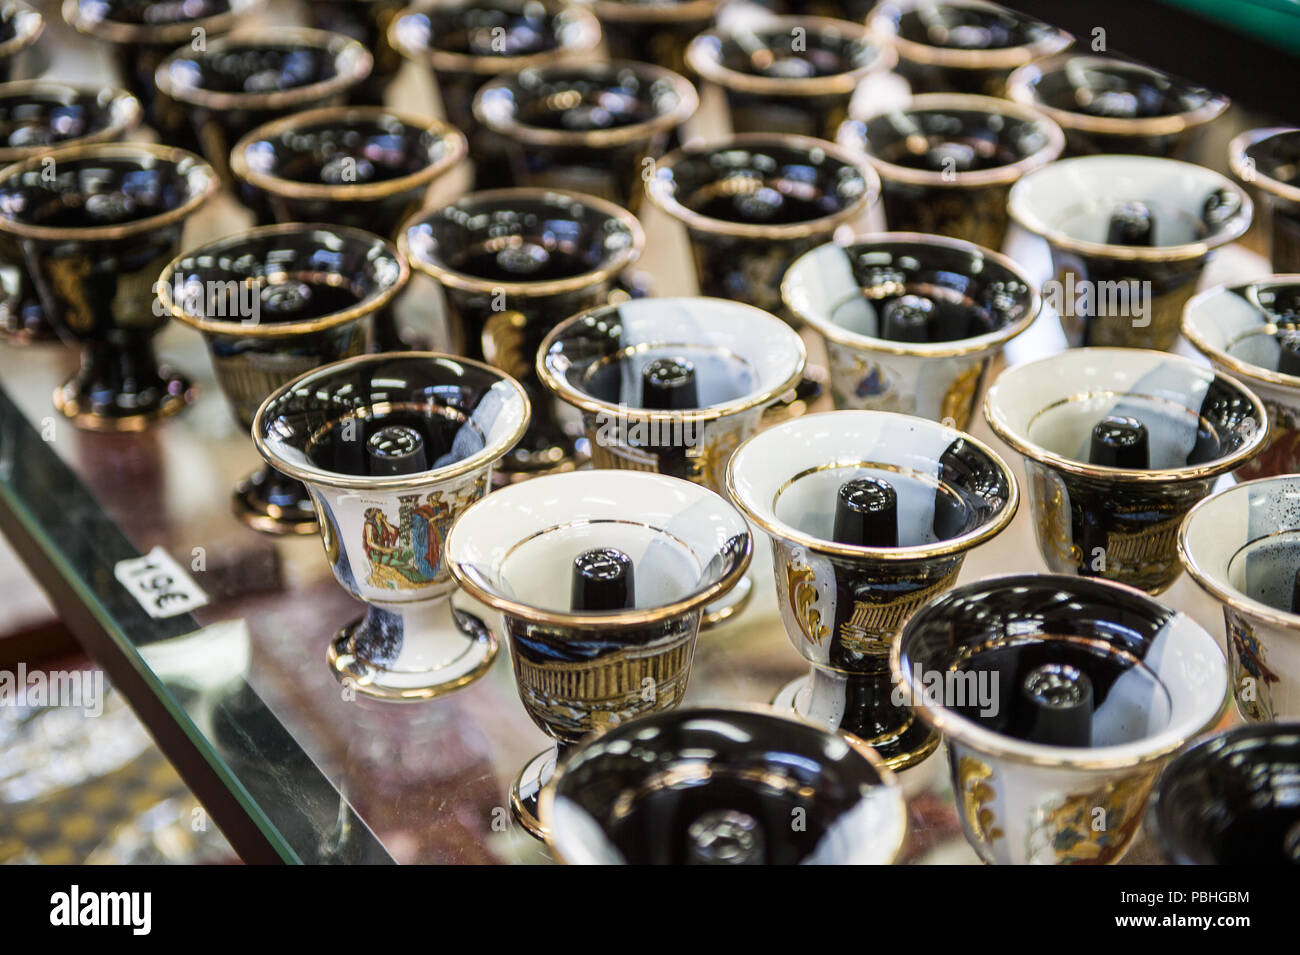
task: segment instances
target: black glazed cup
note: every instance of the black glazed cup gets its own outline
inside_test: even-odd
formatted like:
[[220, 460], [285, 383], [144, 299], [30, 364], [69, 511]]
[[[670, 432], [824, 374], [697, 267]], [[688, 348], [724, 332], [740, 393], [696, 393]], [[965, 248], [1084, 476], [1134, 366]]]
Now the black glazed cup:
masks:
[[635, 212], [644, 194], [643, 178], [651, 160], [661, 155], [677, 128], [693, 115], [700, 101], [692, 84], [676, 72], [646, 63], [613, 61], [587, 64], [551, 64], [531, 68], [489, 82], [478, 92], [473, 109], [478, 120], [506, 141], [514, 181], [521, 185], [569, 189], [603, 197]]
[[81, 345], [81, 369], [54, 392], [54, 406], [80, 428], [103, 431], [140, 431], [157, 419], [176, 413], [193, 399], [194, 391], [185, 376], [158, 366], [151, 340], [167, 321], [154, 296], [154, 285], [164, 265], [177, 254], [184, 221], [216, 192], [218, 184], [212, 168], [189, 152], [148, 144], [99, 145], [73, 147], [55, 154], [53, 167], [42, 156], [26, 160], [0, 173], [0, 232], [21, 246], [45, 312], [62, 337]]
[[1066, 155], [1125, 153], [1170, 157], [1185, 153], [1194, 133], [1223, 113], [1230, 103], [1226, 97], [1150, 67], [1107, 56], [1064, 54], [1018, 68], [1007, 81], [1007, 96], [1014, 101], [1037, 108], [1060, 126], [1066, 137]]
[[533, 412], [527, 433], [498, 466], [499, 482], [521, 480], [541, 474], [573, 469], [583, 458], [580, 424], [566, 429], [557, 416], [556, 400], [546, 392], [536, 376], [535, 357], [546, 334], [564, 318], [608, 302], [616, 278], [638, 258], [645, 242], [642, 227], [629, 212], [602, 199], [574, 193], [522, 188], [472, 193], [444, 207], [417, 213], [407, 224], [398, 244], [413, 267], [437, 279], [445, 293], [447, 310], [460, 353], [483, 360], [518, 380], [528, 393]]
[[388, 29], [396, 15], [408, 4], [403, 0], [311, 0], [305, 4], [309, 25], [314, 28], [348, 36], [358, 41], [371, 52], [374, 58], [374, 66], [369, 77], [351, 90], [349, 98], [350, 105], [384, 105], [386, 92], [401, 67], [402, 57], [389, 42]]
[[691, 38], [714, 25], [716, 15], [725, 0], [576, 0], [579, 4], [590, 10], [596, 17], [611, 58], [654, 63], [681, 73], [688, 71], [684, 55]]
[[3, 0], [0, 4], [0, 83], [7, 83], [14, 79], [14, 65], [19, 54], [35, 45], [43, 32], [45, 24], [42, 15], [29, 4], [20, 0]]
[[848, 118], [850, 102], [859, 84], [872, 74], [891, 70], [897, 58], [893, 50], [863, 25], [842, 20], [800, 16], [771, 18], [751, 27], [742, 24], [703, 33], [691, 42], [686, 54], [689, 66], [704, 80], [718, 85], [725, 92], [733, 132], [796, 133], [832, 141], [840, 125]]
[[995, 250], [1002, 247], [1009, 221], [1006, 205], [1011, 186], [1023, 175], [1058, 158], [1066, 142], [1058, 125], [1033, 108], [990, 97], [949, 94], [929, 94], [915, 97], [902, 109], [889, 109], [843, 124], [837, 139], [842, 146], [865, 157], [881, 178], [885, 217], [891, 230], [935, 234], [961, 239]]
[[191, 129], [185, 110], [168, 97], [159, 93], [155, 79], [157, 68], [166, 57], [185, 45], [203, 45], [235, 28], [242, 20], [260, 11], [266, 0], [193, 0], [182, 5], [170, 0], [63, 0], [62, 12], [65, 20], [81, 33], [108, 44], [122, 82], [143, 105], [148, 123], [155, 128], [166, 143], [199, 153], [199, 144]]
[[299, 110], [342, 104], [350, 90], [370, 75], [374, 57], [356, 41], [339, 34], [303, 29], [277, 28], [262, 34], [244, 33], [224, 37], [207, 44], [201, 52], [188, 48], [176, 51], [159, 65], [155, 75], [158, 90], [185, 111], [202, 152], [229, 186], [236, 187], [228, 164], [232, 145], [257, 126]]
[[1270, 221], [1268, 229], [1272, 269], [1275, 274], [1300, 273], [1300, 128], [1271, 127], [1249, 130], [1234, 138], [1229, 145], [1229, 162], [1233, 172], [1241, 181], [1257, 189], [1263, 196]]
[[1280, 722], [1239, 727], [1204, 739], [1172, 760], [1160, 776], [1147, 817], [1154, 839], [1169, 863], [1187, 865], [1259, 865], [1300, 863], [1300, 722]]
[[1073, 36], [1045, 23], [984, 0], [881, 0], [868, 16], [868, 26], [893, 44], [900, 58], [896, 71], [908, 81], [914, 93], [950, 92], [1002, 96], [1007, 78], [1015, 69], [1031, 61], [1064, 51], [1073, 43]]
[[431, 70], [447, 120], [467, 136], [475, 172], [475, 188], [481, 189], [513, 185], [505, 142], [477, 121], [472, 104], [481, 85], [495, 77], [591, 53], [600, 39], [600, 25], [588, 11], [553, 0], [438, 0], [409, 8], [396, 16], [389, 29], [389, 41], [402, 56]]
[[[896, 780], [872, 749], [858, 740], [763, 710], [713, 707], [683, 709], [644, 716], [594, 736], [570, 754], [541, 798], [541, 811], [548, 844], [559, 859], [575, 864], [694, 864], [717, 865], [812, 864], [889, 864], [900, 854], [906, 831], [906, 810]], [[805, 826], [791, 826], [791, 818], [803, 819]]]
[[[182, 254], [165, 268], [157, 283], [162, 307], [173, 317], [202, 333], [217, 377], [240, 427], [249, 432], [259, 406], [271, 393], [311, 369], [364, 352], [370, 320], [401, 290], [409, 276], [408, 266], [392, 244], [376, 235], [347, 227], [298, 223], [263, 227], [215, 241]], [[271, 534], [313, 534], [318, 531], [315, 510], [306, 486], [266, 465], [237, 484], [233, 494], [234, 513], [251, 528]]]
[[[135, 97], [124, 91], [108, 88], [99, 90], [83, 89], [55, 82], [39, 80], [0, 84], [0, 169], [35, 156], [43, 156], [58, 148], [118, 140], [139, 123], [141, 109]], [[3, 272], [3, 292], [0, 298], [0, 333], [11, 345], [57, 339], [55, 331], [46, 320], [38, 296], [22, 262], [22, 250], [7, 236], [0, 235], [0, 268]]]

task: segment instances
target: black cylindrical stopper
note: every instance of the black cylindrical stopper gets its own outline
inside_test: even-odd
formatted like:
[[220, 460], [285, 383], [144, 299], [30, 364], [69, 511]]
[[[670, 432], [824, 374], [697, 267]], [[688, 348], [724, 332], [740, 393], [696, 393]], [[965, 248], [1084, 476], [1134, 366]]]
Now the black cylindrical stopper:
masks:
[[375, 476], [388, 476], [417, 473], [428, 469], [424, 440], [417, 430], [404, 425], [388, 425], [377, 430], [370, 435], [366, 444], [370, 475]]
[[1154, 246], [1154, 220], [1150, 209], [1142, 202], [1126, 202], [1119, 204], [1112, 210], [1108, 226], [1107, 243], [1113, 245], [1136, 246]]
[[897, 495], [894, 488], [886, 481], [871, 476], [848, 481], [840, 487], [837, 495], [833, 535], [835, 542], [852, 546], [881, 547], [898, 547]]
[[642, 397], [641, 406], [648, 409], [665, 410], [681, 410], [699, 407], [694, 365], [683, 358], [659, 358], [648, 363], [642, 370]]
[[1300, 376], [1300, 330], [1287, 330], [1280, 333], [1277, 339], [1280, 349], [1277, 371], [1283, 374]]
[[903, 295], [888, 302], [882, 307], [881, 322], [881, 336], [888, 340], [907, 342], [925, 342], [930, 340], [929, 324], [935, 308], [933, 300], [925, 297], [914, 295]]
[[1134, 417], [1121, 415], [1111, 415], [1104, 418], [1095, 425], [1092, 434], [1090, 456], [1090, 462], [1096, 465], [1139, 470], [1149, 468], [1149, 442], [1147, 428]]
[[713, 810], [700, 815], [688, 828], [686, 860], [688, 864], [715, 865], [757, 865], [763, 863], [764, 847], [763, 833], [756, 819], [747, 813], [736, 810]]
[[1022, 684], [1022, 692], [1029, 710], [1026, 739], [1032, 742], [1060, 746], [1085, 747], [1091, 744], [1093, 704], [1093, 690], [1090, 678], [1075, 667], [1063, 664], [1049, 663], [1036, 668], [1029, 673]]
[[617, 549], [606, 547], [586, 551], [575, 558], [572, 571], [571, 598], [571, 609], [580, 612], [597, 612], [629, 609], [635, 605], [635, 591], [633, 565], [629, 557]]

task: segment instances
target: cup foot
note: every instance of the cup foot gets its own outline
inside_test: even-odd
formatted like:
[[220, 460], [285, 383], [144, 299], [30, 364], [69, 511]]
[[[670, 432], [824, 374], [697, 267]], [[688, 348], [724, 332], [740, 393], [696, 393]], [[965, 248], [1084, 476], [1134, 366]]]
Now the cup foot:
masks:
[[543, 447], [533, 448], [517, 447], [498, 462], [493, 471], [492, 482], [494, 487], [500, 487], [521, 482], [539, 476], [575, 471], [589, 460], [584, 438], [577, 442], [556, 442]]
[[701, 620], [701, 629], [712, 628], [741, 613], [748, 605], [753, 597], [754, 587], [752, 579], [747, 573], [730, 592], [720, 599], [705, 606]]
[[545, 839], [546, 831], [540, 820], [539, 807], [540, 794], [551, 778], [556, 766], [557, 752], [554, 746], [532, 758], [523, 768], [513, 782], [510, 793], [510, 806], [513, 817], [527, 832], [540, 840]]
[[197, 398], [197, 390], [186, 376], [163, 366], [158, 369], [157, 381], [149, 388], [130, 392], [116, 391], [100, 398], [78, 374], [56, 389], [53, 395], [54, 408], [83, 430], [103, 432], [137, 432], [145, 430], [152, 424], [178, 413]]
[[360, 696], [391, 702], [420, 702], [443, 696], [472, 683], [485, 674], [495, 660], [498, 650], [498, 641], [490, 627], [473, 614], [452, 608], [456, 628], [466, 639], [464, 649], [455, 657], [423, 670], [406, 669], [398, 670], [387, 669], [359, 656], [357, 652], [358, 631], [366, 624], [368, 617], [363, 617], [339, 631], [328, 648], [327, 659], [332, 672], [341, 683], [348, 682]]
[[45, 320], [44, 315], [37, 304], [15, 301], [0, 303], [0, 339], [10, 346], [23, 346], [59, 342], [59, 337], [52, 326]]
[[803, 376], [796, 386], [763, 411], [761, 420], [762, 426], [769, 426], [801, 416], [826, 392], [829, 386], [829, 372], [825, 367], [818, 365], [806, 365]]
[[[868, 738], [858, 733], [853, 734], [872, 747], [892, 771], [900, 771], [919, 764], [933, 754], [941, 741], [940, 735], [909, 711], [901, 710], [904, 719], [897, 728], [886, 735]], [[833, 725], [811, 714], [812, 680], [811, 675], [804, 675], [785, 685], [773, 699], [772, 706], [781, 711], [791, 711], [801, 719], [847, 732], [854, 733], [852, 727], [844, 725]]]
[[235, 487], [232, 494], [232, 509], [237, 518], [252, 529], [271, 535], [309, 535], [317, 533], [318, 527], [314, 507], [305, 486], [291, 479], [268, 473], [265, 468], [248, 476]]

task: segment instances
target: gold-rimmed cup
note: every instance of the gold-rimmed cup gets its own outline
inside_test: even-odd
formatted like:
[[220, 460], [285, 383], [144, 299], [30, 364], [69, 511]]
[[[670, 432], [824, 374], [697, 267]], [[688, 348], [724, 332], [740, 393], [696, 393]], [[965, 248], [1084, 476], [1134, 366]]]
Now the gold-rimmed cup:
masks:
[[833, 140], [840, 125], [848, 118], [850, 102], [859, 85], [873, 75], [888, 72], [898, 60], [891, 46], [861, 24], [826, 17], [769, 17], [752, 24], [743, 22], [699, 34], [688, 46], [686, 56], [690, 68], [704, 80], [720, 87], [725, 93], [733, 132], [781, 132]]
[[571, 189], [605, 198], [635, 212], [644, 196], [644, 176], [648, 163], [661, 155], [678, 128], [694, 114], [700, 102], [694, 88], [684, 76], [655, 65], [628, 61], [598, 63], [560, 63], [533, 67], [491, 81], [481, 88], [473, 105], [477, 119], [507, 142], [514, 180], [519, 185]]
[[1066, 50], [1075, 40], [1069, 33], [1026, 15], [984, 0], [880, 0], [868, 16], [868, 26], [893, 45], [899, 56], [897, 71], [907, 80], [915, 93], [950, 92], [1002, 96], [1008, 75], [1022, 65]]
[[927, 94], [913, 97], [905, 106], [888, 108], [845, 122], [837, 132], [840, 145], [865, 159], [880, 177], [885, 218], [891, 230], [942, 235], [969, 241], [994, 250], [1001, 249], [1009, 222], [1007, 202], [1011, 188], [1021, 177], [1057, 159], [1066, 145], [1063, 132], [1051, 119], [1031, 107], [996, 98], [961, 94]]
[[521, 700], [531, 720], [556, 743], [527, 762], [511, 787], [510, 804], [515, 817], [533, 836], [545, 836], [537, 802], [563, 756], [590, 731], [676, 707], [686, 691], [703, 607], [720, 599], [742, 579], [751, 558], [752, 542], [747, 522], [725, 498], [697, 484], [658, 474], [595, 470], [552, 475], [498, 489], [463, 514], [448, 539], [447, 553], [454, 576], [466, 593], [500, 613]]
[[[137, 98], [123, 90], [82, 88], [47, 80], [32, 80], [0, 84], [0, 128], [5, 131], [0, 147], [0, 168], [63, 148], [119, 140], [139, 123], [142, 112]], [[23, 262], [22, 250], [15, 242], [0, 234], [0, 269], [4, 269], [3, 292], [0, 296], [0, 333], [8, 343], [18, 345], [58, 339], [55, 329], [46, 319], [36, 290]]]
[[157, 131], [164, 142], [196, 152], [202, 151], [184, 109], [169, 97], [159, 92], [155, 77], [158, 66], [177, 49], [187, 45], [205, 46], [207, 42], [227, 33], [262, 10], [266, 0], [200, 0], [180, 5], [172, 0], [62, 0], [62, 18], [80, 33], [108, 46], [122, 81], [143, 105], [148, 123]]
[[607, 302], [621, 273], [637, 260], [644, 246], [645, 235], [637, 219], [628, 211], [597, 197], [551, 190], [519, 188], [472, 193], [444, 207], [419, 212], [408, 221], [398, 244], [412, 265], [441, 284], [458, 351], [485, 360], [521, 381], [534, 403], [529, 433], [501, 463], [499, 481], [507, 482], [575, 468], [587, 458], [581, 423], [561, 421], [555, 399], [544, 390], [536, 377], [536, 352], [550, 329], [567, 317]]
[[237, 187], [229, 166], [232, 145], [259, 125], [297, 111], [345, 103], [348, 93], [370, 75], [374, 58], [360, 43], [344, 35], [309, 29], [278, 27], [266, 30], [236, 32], [205, 44], [202, 49], [181, 48], [160, 62], [154, 78], [160, 94], [175, 102], [187, 115], [201, 150], [231, 189]]
[[7, 83], [13, 79], [15, 62], [19, 54], [33, 47], [44, 33], [45, 21], [40, 12], [23, 0], [1, 0], [0, 5], [0, 83]]
[[1249, 130], [1240, 134], [1230, 142], [1228, 150], [1229, 165], [1239, 180], [1256, 190], [1262, 197], [1268, 220], [1266, 224], [1272, 268], [1275, 273], [1300, 273], [1300, 129], [1288, 127], [1267, 127]]
[[1178, 156], [1188, 151], [1194, 135], [1229, 107], [1229, 98], [1158, 70], [1113, 56], [1064, 54], [1027, 64], [1017, 69], [1007, 80], [1007, 97], [1040, 110], [1060, 126], [1066, 137], [1066, 155], [1129, 153], [1157, 156]]
[[44, 313], [62, 337], [81, 346], [81, 368], [54, 392], [54, 406], [80, 428], [104, 431], [137, 431], [184, 408], [196, 395], [188, 377], [158, 364], [151, 340], [168, 319], [153, 294], [157, 276], [179, 250], [184, 222], [216, 193], [218, 184], [213, 168], [187, 151], [149, 144], [100, 144], [70, 148], [14, 164], [0, 173], [0, 233], [22, 248], [27, 268], [36, 283]]
[[421, 702], [445, 695], [481, 679], [497, 656], [498, 642], [490, 627], [472, 613], [453, 607], [450, 598], [457, 588], [448, 564], [447, 536], [470, 505], [487, 495], [494, 463], [522, 436], [528, 420], [528, 399], [517, 382], [491, 367], [456, 356], [426, 351], [356, 356], [311, 370], [272, 393], [255, 414], [251, 433], [258, 451], [272, 468], [307, 485], [316, 510], [325, 555], [341, 587], [366, 604], [366, 613], [333, 635], [325, 656], [333, 676], [357, 695], [392, 703]]
[[[203, 334], [218, 381], [240, 426], [248, 432], [260, 405], [274, 391], [307, 371], [363, 352], [374, 317], [401, 291], [409, 276], [409, 267], [391, 243], [376, 235], [347, 227], [299, 223], [261, 227], [186, 251], [166, 267], [158, 281], [158, 296], [171, 316]], [[315, 508], [306, 486], [266, 465], [241, 481], [231, 495], [235, 515], [252, 528], [270, 534], [315, 534], [318, 529]]]
[[389, 27], [389, 42], [403, 57], [432, 71], [446, 119], [468, 137], [477, 190], [514, 185], [505, 142], [477, 120], [472, 104], [481, 85], [494, 78], [592, 53], [600, 39], [600, 25], [586, 9], [557, 0], [434, 0], [410, 7], [395, 16]]

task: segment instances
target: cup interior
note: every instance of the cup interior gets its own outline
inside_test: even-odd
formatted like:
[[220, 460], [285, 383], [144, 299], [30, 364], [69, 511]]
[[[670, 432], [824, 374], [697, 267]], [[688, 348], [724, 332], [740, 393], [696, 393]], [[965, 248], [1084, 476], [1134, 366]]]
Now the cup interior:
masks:
[[1295, 864], [1300, 862], [1300, 724], [1283, 723], [1240, 727], [1208, 739], [1170, 762], [1159, 784], [1153, 814], [1160, 844], [1177, 863], [1228, 865]]
[[303, 479], [329, 486], [335, 478], [366, 479], [392, 475], [377, 459], [374, 448], [388, 428], [399, 427], [413, 431], [421, 443], [424, 468], [413, 473], [431, 474], [480, 458], [484, 469], [515, 442], [527, 417], [527, 403], [518, 385], [489, 367], [447, 356], [424, 353], [370, 355], [338, 362], [308, 373], [272, 395], [260, 410], [253, 427], [263, 451], [278, 468]]
[[402, 282], [403, 270], [394, 248], [378, 237], [352, 230], [302, 226], [289, 230], [273, 227], [213, 243], [180, 258], [170, 276], [171, 294], [189, 316], [207, 322], [229, 323], [234, 331], [249, 321], [258, 326], [319, 322], [341, 313], [358, 310], [386, 296]]
[[803, 417], [763, 431], [736, 450], [728, 470], [732, 495], [773, 534], [818, 547], [847, 547], [834, 542], [837, 495], [846, 482], [867, 478], [890, 484], [896, 496], [897, 555], [905, 559], [907, 548], [926, 548], [977, 536], [994, 525], [1006, 523], [1014, 509], [1013, 479], [1002, 460], [963, 434], [933, 422], [909, 416], [869, 411], [842, 411]]
[[[1093, 580], [1051, 575], [1025, 575], [989, 579], [957, 588], [921, 608], [908, 622], [900, 639], [898, 660], [902, 673], [925, 706], [948, 713], [950, 732], [972, 725], [989, 734], [1052, 750], [1109, 748], [1132, 751], [1187, 738], [1200, 731], [1215, 717], [1225, 697], [1226, 665], [1212, 637], [1191, 620], [1136, 591]], [[988, 694], [960, 693], [956, 687], [980, 681], [992, 690]]]
[[413, 223], [407, 231], [407, 241], [413, 258], [477, 282], [538, 283], [569, 280], [591, 273], [628, 254], [638, 244], [629, 221], [617, 216], [612, 208], [553, 192], [524, 193], [509, 191], [472, 194]]
[[60, 229], [80, 229], [129, 226], [178, 209], [204, 195], [211, 187], [212, 169], [196, 158], [180, 152], [174, 157], [165, 157], [144, 149], [134, 150], [129, 147], [104, 147], [104, 151], [60, 158], [53, 181], [46, 180], [46, 166], [33, 160], [12, 168], [0, 185], [0, 216], [26, 226]]
[[[898, 849], [905, 827], [903, 804], [896, 788], [880, 769], [844, 740], [815, 727], [764, 713], [717, 709], [685, 709], [641, 718], [613, 729], [582, 747], [569, 760], [555, 784], [551, 839], [564, 858], [576, 863], [680, 864], [705, 860], [717, 863], [779, 864], [888, 863]], [[807, 825], [792, 828], [789, 820], [797, 816]]]
[[182, 4], [171, 0], [78, 0], [81, 13], [89, 19], [138, 26], [164, 26], [189, 22], [229, 13], [237, 5], [229, 0], [186, 0]]
[[1008, 263], [969, 243], [908, 237], [895, 239], [865, 240], [846, 245], [830, 244], [818, 247], [795, 261], [785, 278], [782, 290], [791, 309], [816, 327], [846, 336], [922, 344], [953, 342], [995, 334], [1032, 318], [1037, 309], [1036, 297], [1027, 279]]
[[73, 142], [96, 136], [114, 128], [124, 130], [140, 112], [138, 102], [126, 93], [111, 89], [85, 89], [53, 83], [7, 84], [0, 88], [0, 153], [31, 150]]
[[[449, 547], [460, 572], [490, 596], [541, 611], [563, 614], [573, 611], [573, 569], [576, 558], [594, 549], [615, 548], [632, 561], [634, 609], [648, 610], [689, 601], [723, 579], [738, 573], [748, 559], [748, 529], [743, 518], [716, 494], [688, 482], [649, 473], [599, 470], [542, 477], [496, 491], [460, 519]], [[637, 502], [630, 511], [627, 501]]]
[[649, 364], [665, 359], [687, 362], [692, 367], [697, 402], [692, 406], [703, 409], [735, 404], [753, 396], [777, 392], [799, 374], [805, 356], [797, 335], [788, 325], [765, 312], [740, 303], [704, 298], [659, 299], [649, 297], [599, 309], [569, 321], [557, 331], [541, 360], [550, 373], [576, 394], [616, 407], [644, 409], [644, 372]]
[[1158, 157], [1104, 155], [1073, 158], [1051, 163], [1023, 177], [1013, 189], [1010, 204], [1013, 215], [1030, 230], [1050, 238], [1061, 236], [1068, 242], [1104, 247], [1124, 246], [1125, 242], [1112, 240], [1114, 222], [1141, 210], [1150, 227], [1148, 246], [1159, 249], [1197, 244], [1219, 244], [1237, 237], [1249, 226], [1251, 211], [1250, 201], [1236, 185], [1216, 172], [1196, 165]]
[[687, 210], [705, 218], [744, 225], [774, 226], [799, 224], [837, 214], [862, 201], [871, 189], [865, 174], [852, 163], [834, 155], [810, 141], [808, 146], [778, 141], [749, 141], [738, 139], [729, 144], [708, 148], [690, 147], [676, 154], [675, 162], [660, 162], [656, 176], [665, 192]]
[[394, 28], [398, 45], [408, 50], [431, 50], [471, 57], [510, 58], [542, 54], [570, 45], [581, 31], [581, 25], [571, 13], [531, 0], [494, 0], [484, 3], [466, 2], [440, 4], [435, 8], [407, 13], [397, 20]]
[[[756, 25], [747, 27], [738, 25], [727, 32], [702, 34], [698, 41], [703, 54], [723, 68], [731, 72], [767, 78], [794, 81], [834, 76], [866, 69], [881, 61], [883, 50], [877, 41], [857, 30], [844, 31], [829, 23], [793, 18], [770, 26]], [[803, 29], [801, 49], [794, 49], [791, 30], [799, 26]]]
[[1139, 119], [1174, 116], [1199, 110], [1220, 97], [1211, 91], [1146, 66], [1106, 57], [1068, 56], [1050, 68], [1037, 69], [1028, 84], [1035, 101], [1050, 108], [1102, 118]]
[[325, 186], [339, 186], [387, 182], [413, 175], [427, 168], [447, 161], [459, 151], [457, 138], [448, 128], [416, 125], [394, 115], [342, 113], [289, 125], [277, 125], [277, 132], [246, 144], [243, 155], [251, 171], [291, 182]]
[[339, 43], [312, 43], [291, 38], [277, 39], [272, 37], [265, 40], [227, 40], [213, 44], [203, 51], [188, 50], [171, 58], [164, 67], [174, 88], [200, 90], [213, 93], [244, 95], [264, 95], [309, 87], [331, 81], [351, 71], [351, 61], [363, 50], [339, 37]]
[[485, 89], [481, 96], [479, 109], [486, 120], [499, 125], [509, 123], [531, 128], [564, 133], [583, 133], [626, 128], [645, 124], [679, 111], [683, 100], [679, 77], [632, 62], [590, 65], [562, 64], [525, 70]]
[[919, 171], [957, 175], [996, 169], [1014, 164], [1049, 148], [1054, 142], [1053, 127], [1041, 119], [1020, 115], [998, 105], [998, 101], [989, 99], [986, 106], [956, 105], [912, 105], [850, 124], [849, 135], [855, 135], [862, 149], [879, 161]]
[[1300, 129], [1278, 129], [1270, 135], [1262, 136], [1245, 147], [1244, 155], [1253, 165], [1254, 171], [1261, 176], [1287, 186], [1300, 187]]
[[999, 50], [1048, 43], [1060, 36], [1060, 32], [1049, 25], [995, 5], [976, 2], [918, 2], [906, 5], [895, 17], [897, 35], [901, 38], [921, 45], [956, 50]]
[[1253, 396], [1237, 383], [1187, 359], [1147, 350], [1121, 349], [1075, 349], [1009, 369], [1001, 375], [987, 398], [994, 427], [1026, 448], [1075, 464], [1091, 465], [1093, 431], [1103, 419], [1113, 416], [1133, 418], [1147, 431], [1149, 467], [1143, 470], [1173, 471], [1213, 464], [1259, 443], [1263, 427], [1260, 410]]
[[1228, 358], [1260, 370], [1293, 376], [1297, 375], [1297, 368], [1283, 350], [1300, 331], [1300, 282], [1289, 280], [1265, 280], [1238, 286], [1218, 288], [1194, 299], [1187, 308], [1184, 321], [1189, 335], [1212, 354]]

